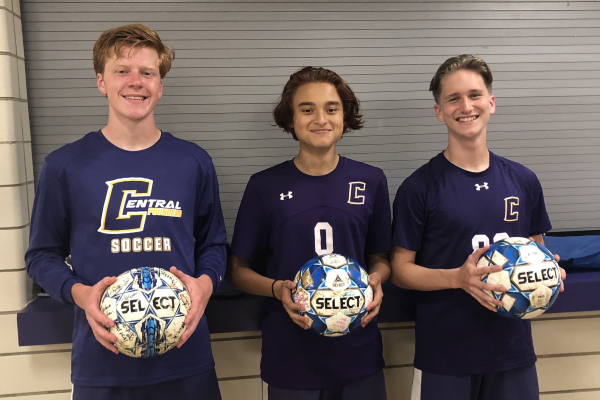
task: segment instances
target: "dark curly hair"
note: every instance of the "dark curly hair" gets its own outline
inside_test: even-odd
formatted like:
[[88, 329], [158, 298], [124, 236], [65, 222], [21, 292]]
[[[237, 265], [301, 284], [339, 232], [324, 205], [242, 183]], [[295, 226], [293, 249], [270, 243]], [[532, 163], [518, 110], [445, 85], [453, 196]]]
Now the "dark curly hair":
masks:
[[293, 127], [294, 108], [293, 107], [293, 97], [300, 86], [309, 83], [319, 82], [332, 84], [336, 89], [339, 96], [342, 101], [342, 106], [344, 117], [344, 124], [343, 133], [350, 131], [355, 131], [361, 129], [364, 124], [360, 110], [359, 102], [354, 93], [348, 85], [339, 75], [332, 71], [324, 68], [307, 66], [292, 74], [284, 87], [281, 97], [278, 102], [273, 111], [273, 117], [276, 124], [286, 132], [291, 133], [294, 139], [298, 140]]
[[460, 70], [467, 70], [472, 71], [480, 75], [483, 79], [490, 95], [492, 91], [492, 84], [493, 80], [492, 73], [485, 61], [475, 56], [467, 54], [456, 56], [448, 59], [439, 67], [430, 84], [429, 91], [431, 91], [437, 104], [439, 104], [442, 89], [441, 84], [443, 78]]

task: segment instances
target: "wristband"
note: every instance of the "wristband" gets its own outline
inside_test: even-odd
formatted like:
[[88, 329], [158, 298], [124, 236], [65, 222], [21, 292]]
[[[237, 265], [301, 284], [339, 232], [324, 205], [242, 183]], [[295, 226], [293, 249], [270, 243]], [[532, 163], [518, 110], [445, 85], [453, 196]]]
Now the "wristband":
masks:
[[277, 297], [275, 295], [274, 291], [274, 287], [275, 283], [279, 280], [274, 280], [272, 284], [272, 287], [271, 288], [273, 297], [277, 299]]

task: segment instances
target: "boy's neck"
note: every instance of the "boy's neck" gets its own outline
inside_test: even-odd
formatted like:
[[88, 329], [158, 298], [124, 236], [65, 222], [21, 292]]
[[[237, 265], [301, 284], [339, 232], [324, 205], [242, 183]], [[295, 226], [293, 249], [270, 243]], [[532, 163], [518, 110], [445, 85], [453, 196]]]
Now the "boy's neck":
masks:
[[131, 151], [136, 151], [143, 150], [152, 146], [161, 138], [161, 131], [155, 125], [153, 115], [149, 116], [142, 121], [132, 121], [128, 119], [109, 116], [108, 123], [101, 131], [107, 140], [116, 146], [124, 150]]
[[443, 153], [446, 159], [454, 165], [462, 169], [472, 172], [482, 172], [489, 168], [490, 162], [490, 157], [484, 134], [480, 137], [474, 140], [455, 140], [451, 137], [448, 143], [448, 146]]
[[301, 148], [298, 155], [293, 160], [296, 167], [302, 172], [308, 175], [315, 176], [322, 176], [331, 173], [337, 167], [339, 160], [339, 156], [335, 150], [335, 146], [333, 146], [326, 151], [312, 151]]

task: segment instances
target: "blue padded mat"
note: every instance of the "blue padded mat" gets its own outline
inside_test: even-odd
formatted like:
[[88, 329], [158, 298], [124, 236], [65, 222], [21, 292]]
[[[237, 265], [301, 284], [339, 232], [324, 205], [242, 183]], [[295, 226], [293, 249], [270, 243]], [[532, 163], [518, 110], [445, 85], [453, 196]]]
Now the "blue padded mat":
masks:
[[545, 245], [551, 252], [560, 256], [562, 261], [572, 260], [572, 267], [582, 269], [600, 269], [600, 235], [594, 235], [592, 236], [571, 236], [561, 237], [545, 236], [544, 241]]

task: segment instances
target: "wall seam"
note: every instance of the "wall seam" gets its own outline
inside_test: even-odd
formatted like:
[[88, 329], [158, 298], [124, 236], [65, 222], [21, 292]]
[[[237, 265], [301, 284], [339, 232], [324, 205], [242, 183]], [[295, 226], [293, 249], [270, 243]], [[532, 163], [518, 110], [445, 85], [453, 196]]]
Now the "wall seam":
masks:
[[245, 337], [240, 337], [224, 338], [212, 339], [211, 342], [221, 342], [232, 341], [249, 340], [253, 340], [260, 339], [263, 337], [261, 336], [249, 336]]
[[249, 376], [242, 376], [232, 377], [218, 378], [218, 381], [223, 381], [240, 380], [244, 380], [261, 378], [260, 375], [253, 375]]
[[393, 369], [400, 368], [413, 367], [414, 364], [395, 364], [391, 365], [387, 365], [383, 368], [386, 369]]
[[[11, 187], [15, 187], [26, 186], [30, 184], [34, 183], [34, 181], [27, 181], [22, 183], [16, 184], [0, 185], [0, 188]], [[0, 144], [2, 144], [1, 142]]]
[[570, 353], [549, 354], [545, 355], [536, 355], [538, 359], [558, 358], [571, 357], [591, 356], [595, 356], [600, 355], [600, 351], [595, 351], [597, 352], [592, 352]]
[[0, 227], [0, 231], [5, 230], [15, 230], [24, 228], [30, 225], [30, 223], [28, 223], [21, 226], [11, 227]]
[[577, 393], [594, 392], [600, 392], [600, 388], [591, 388], [589, 389], [577, 389], [569, 390], [553, 391], [549, 391], [541, 392], [538, 394], [542, 395], [563, 394]]
[[20, 19], [21, 19], [19, 15], [14, 12], [14, 11], [7, 8], [8, 7], [0, 6], [0, 10], [5, 10], [14, 16], [19, 18]]
[[58, 353], [70, 353], [72, 349], [62, 349], [60, 350], [52, 350], [38, 351], [26, 352], [4, 353], [0, 353], [0, 357], [20, 356], [27, 355], [51, 354]]
[[0, 55], [3, 55], [18, 59], [18, 60], [25, 61], [25, 59], [24, 58], [12, 53], [8, 52], [0, 51]]
[[70, 389], [66, 390], [58, 390], [50, 391], [30, 392], [20, 393], [14, 394], [0, 395], [0, 399], [3, 398], [16, 398], [28, 396], [43, 395], [52, 394], [56, 394], [71, 393], [73, 389]]

